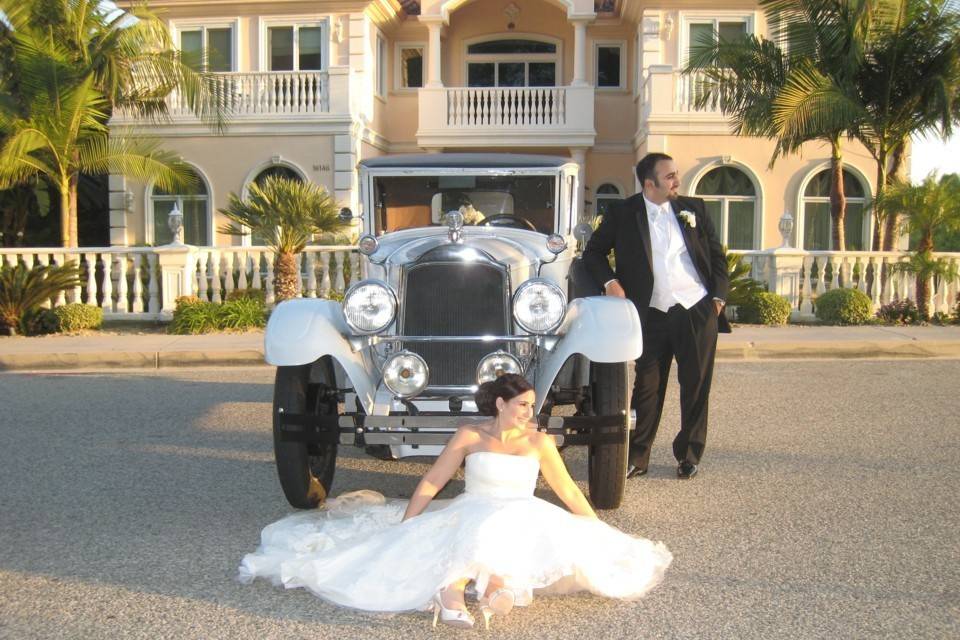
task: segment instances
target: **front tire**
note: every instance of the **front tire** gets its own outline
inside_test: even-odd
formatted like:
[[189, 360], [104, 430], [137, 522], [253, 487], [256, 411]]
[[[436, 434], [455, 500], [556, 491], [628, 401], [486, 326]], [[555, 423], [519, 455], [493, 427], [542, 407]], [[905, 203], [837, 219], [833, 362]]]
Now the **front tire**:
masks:
[[[620, 506], [624, 492], [628, 459], [629, 429], [623, 431], [623, 438], [614, 443], [590, 445], [588, 455], [588, 477], [590, 498], [594, 506], [599, 509], [614, 509]], [[594, 414], [604, 416], [617, 415], [629, 416], [628, 363], [591, 363], [591, 383], [592, 405]]]
[[293, 507], [311, 510], [326, 499], [333, 481], [337, 451], [337, 444], [319, 444], [285, 441], [280, 438], [280, 410], [292, 414], [325, 415], [336, 415], [338, 411], [335, 393], [336, 387], [332, 364], [327, 357], [315, 364], [319, 369], [320, 382], [310, 383], [311, 365], [278, 367], [275, 380], [273, 411], [273, 428], [275, 457], [280, 484], [286, 498]]

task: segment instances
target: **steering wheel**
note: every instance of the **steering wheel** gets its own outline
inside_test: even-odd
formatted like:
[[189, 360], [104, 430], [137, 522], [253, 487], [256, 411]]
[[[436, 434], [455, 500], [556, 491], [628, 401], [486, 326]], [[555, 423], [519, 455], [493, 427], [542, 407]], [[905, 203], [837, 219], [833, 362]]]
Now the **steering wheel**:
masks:
[[536, 227], [529, 220], [510, 214], [497, 214], [492, 216], [486, 217], [478, 223], [478, 226], [495, 226], [522, 229], [533, 231], [537, 231]]

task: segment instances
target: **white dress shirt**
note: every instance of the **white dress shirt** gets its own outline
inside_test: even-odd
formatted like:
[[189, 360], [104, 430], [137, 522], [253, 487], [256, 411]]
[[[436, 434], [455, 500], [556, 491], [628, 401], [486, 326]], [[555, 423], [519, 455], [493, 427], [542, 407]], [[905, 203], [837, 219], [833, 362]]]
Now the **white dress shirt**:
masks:
[[669, 201], [661, 205], [654, 204], [644, 197], [651, 241], [653, 274], [653, 289], [650, 306], [664, 312], [674, 305], [679, 303], [688, 310], [708, 294], [702, 282], [686, 246], [680, 226], [680, 221], [674, 213]]

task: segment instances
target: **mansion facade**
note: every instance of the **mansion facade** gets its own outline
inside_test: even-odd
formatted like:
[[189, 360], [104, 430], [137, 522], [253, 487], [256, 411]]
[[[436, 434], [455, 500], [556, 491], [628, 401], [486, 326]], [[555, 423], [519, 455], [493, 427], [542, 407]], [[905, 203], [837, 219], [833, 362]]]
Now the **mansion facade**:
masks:
[[[696, 109], [696, 79], [681, 74], [691, 46], [706, 34], [765, 33], [764, 15], [752, 0], [727, 0], [721, 5], [700, 0], [435, 0], [402, 3], [394, 0], [219, 0], [200, 4], [192, 0], [152, 0], [182, 50], [201, 56], [228, 98], [230, 116], [227, 131], [220, 135], [194, 117], [176, 95], [169, 96], [170, 120], [150, 124], [118, 114], [110, 126], [156, 136], [194, 168], [200, 187], [188, 193], [173, 193], [111, 175], [110, 241], [113, 246], [158, 245], [171, 241], [166, 217], [175, 205], [184, 213], [184, 242], [202, 247], [250, 244], [252, 240], [218, 233], [230, 192], [242, 194], [265, 175], [278, 174], [318, 183], [356, 213], [360, 207], [357, 162], [369, 157], [405, 153], [495, 151], [557, 155], [572, 158], [580, 167], [580, 193], [587, 216], [602, 212], [609, 201], [636, 193], [635, 164], [646, 152], [659, 151], [673, 155], [682, 172], [682, 193], [703, 197], [725, 245], [734, 250], [762, 250], [782, 245], [777, 223], [787, 211], [795, 219], [792, 246], [809, 250], [831, 250], [828, 147], [812, 143], [769, 168], [773, 142], [731, 135], [731, 125], [716, 108]], [[844, 144], [847, 250], [869, 249], [873, 223], [864, 208], [873, 191], [874, 162], [862, 145]]]

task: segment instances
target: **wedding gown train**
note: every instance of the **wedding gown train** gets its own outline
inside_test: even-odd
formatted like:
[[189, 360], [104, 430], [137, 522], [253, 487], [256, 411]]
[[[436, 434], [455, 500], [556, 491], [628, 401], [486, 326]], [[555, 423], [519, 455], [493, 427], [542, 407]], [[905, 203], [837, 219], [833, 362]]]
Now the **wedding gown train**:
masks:
[[539, 593], [567, 593], [583, 590], [612, 598], [637, 599], [660, 582], [673, 557], [663, 544], [628, 535], [596, 519], [579, 516], [533, 496], [540, 467], [535, 458], [491, 452], [476, 452], [466, 456], [464, 493], [402, 523], [406, 500], [387, 501], [379, 493], [368, 491], [351, 492], [328, 502], [327, 508], [288, 516], [264, 528], [259, 549], [243, 558], [239, 571], [240, 580], [247, 583], [260, 576], [287, 588], [306, 588], [318, 596], [342, 606], [371, 611], [392, 612], [429, 608], [433, 595], [447, 585], [465, 577], [476, 581], [477, 592], [483, 593], [490, 576], [498, 576], [516, 593], [518, 605], [529, 604], [535, 589]]

